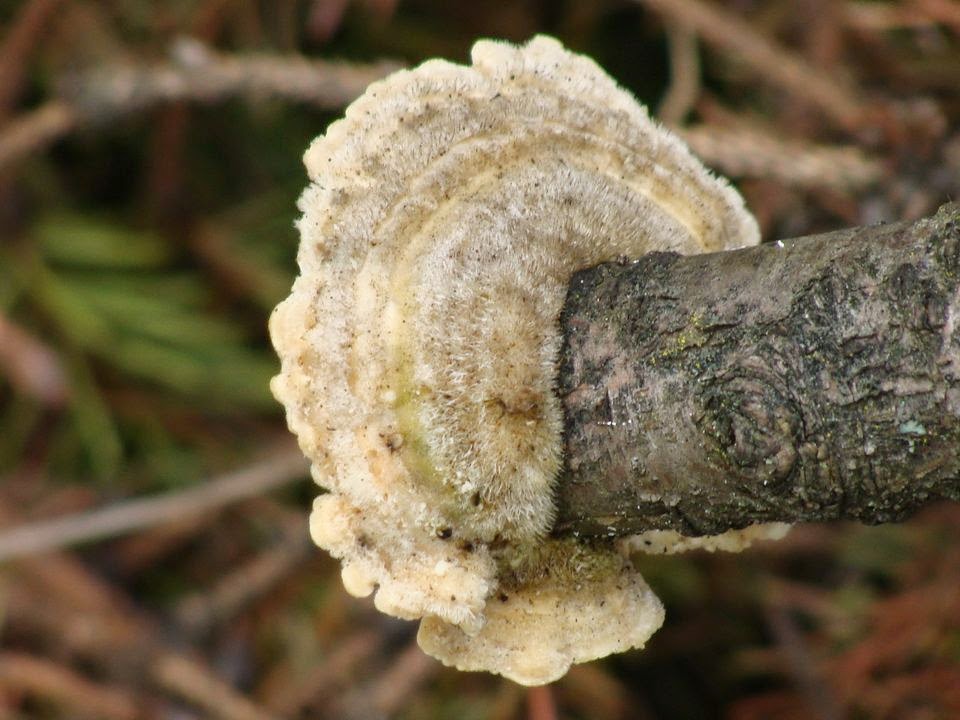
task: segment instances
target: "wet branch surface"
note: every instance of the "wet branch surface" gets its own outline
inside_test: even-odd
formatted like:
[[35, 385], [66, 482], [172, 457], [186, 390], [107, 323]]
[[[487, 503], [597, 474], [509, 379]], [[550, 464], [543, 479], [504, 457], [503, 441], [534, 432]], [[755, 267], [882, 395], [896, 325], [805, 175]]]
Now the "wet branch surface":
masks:
[[689, 535], [713, 534], [759, 522], [852, 519], [871, 524], [901, 520], [935, 499], [960, 497], [960, 206], [954, 202], [924, 221], [857, 228], [731, 252], [688, 257], [658, 252], [631, 264], [610, 263], [578, 273], [571, 281], [561, 323], [565, 341], [561, 353], [559, 387], [566, 416], [566, 458], [558, 489], [557, 533], [621, 535], [656, 529], [673, 529]]

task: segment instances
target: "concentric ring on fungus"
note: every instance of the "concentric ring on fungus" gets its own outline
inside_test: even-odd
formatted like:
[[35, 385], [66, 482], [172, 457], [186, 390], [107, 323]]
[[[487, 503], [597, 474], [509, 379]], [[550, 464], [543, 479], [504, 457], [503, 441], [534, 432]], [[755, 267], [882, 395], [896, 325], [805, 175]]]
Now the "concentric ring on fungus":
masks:
[[626, 557], [613, 544], [605, 548], [546, 537], [553, 518], [553, 483], [561, 462], [562, 413], [554, 388], [559, 337], [557, 319], [572, 272], [605, 261], [659, 250], [698, 253], [756, 244], [759, 231], [736, 191], [704, 169], [677, 138], [651, 121], [643, 108], [589, 59], [568, 52], [552, 38], [538, 37], [521, 47], [486, 40], [475, 44], [470, 67], [434, 60], [372, 84], [304, 155], [311, 182], [300, 200], [300, 276], [271, 319], [271, 333], [283, 366], [272, 386], [325, 494], [317, 498], [310, 524], [315, 542], [343, 561], [343, 585], [354, 595], [376, 594], [376, 607], [400, 618], [423, 618], [418, 639], [426, 651], [459, 668], [491, 670], [528, 685], [561, 677], [571, 664], [642, 645], [662, 621], [662, 607]]

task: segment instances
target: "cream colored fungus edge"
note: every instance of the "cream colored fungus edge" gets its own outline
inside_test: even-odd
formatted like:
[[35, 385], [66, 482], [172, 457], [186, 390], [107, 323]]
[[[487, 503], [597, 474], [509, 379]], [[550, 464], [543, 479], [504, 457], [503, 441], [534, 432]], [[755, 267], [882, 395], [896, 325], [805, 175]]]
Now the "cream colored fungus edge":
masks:
[[[372, 85], [304, 154], [311, 183], [300, 199], [300, 275], [271, 318], [270, 331], [282, 365], [271, 386], [323, 489], [310, 519], [316, 543], [343, 561], [343, 586], [358, 597], [375, 592], [376, 607], [399, 618], [423, 618], [418, 639], [425, 651], [460, 669], [492, 671], [524, 684], [544, 684], [563, 675], [570, 665], [642, 645], [663, 621], [663, 608], [629, 560], [630, 541], [600, 547], [546, 537], [554, 515], [553, 486], [561, 460], [562, 413], [553, 389], [560, 340], [556, 323], [571, 273], [599, 262], [661, 250], [696, 253], [757, 244], [758, 228], [735, 190], [708, 172], [676, 137], [650, 120], [645, 110], [589, 59], [569, 52], [551, 38], [539, 36], [522, 46], [480, 40], [472, 50], [472, 67], [433, 60]], [[665, 552], [703, 545], [734, 549], [780, 529], [749, 528], [716, 540], [656, 535], [656, 549]]]

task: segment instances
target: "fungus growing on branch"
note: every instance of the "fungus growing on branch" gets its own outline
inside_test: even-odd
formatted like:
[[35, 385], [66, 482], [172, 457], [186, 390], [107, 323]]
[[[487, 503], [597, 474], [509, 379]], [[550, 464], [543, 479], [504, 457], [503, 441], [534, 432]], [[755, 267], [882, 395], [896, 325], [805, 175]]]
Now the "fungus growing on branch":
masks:
[[[691, 254], [757, 244], [758, 228], [736, 191], [707, 171], [676, 137], [650, 120], [645, 110], [588, 58], [570, 53], [552, 38], [538, 37], [523, 46], [481, 40], [473, 47], [471, 67], [435, 60], [375, 83], [308, 150], [304, 158], [311, 182], [300, 200], [300, 276], [271, 319], [271, 334], [283, 365], [272, 386], [322, 488], [310, 521], [315, 542], [342, 560], [344, 586], [355, 595], [375, 594], [376, 607], [399, 618], [423, 618], [418, 641], [427, 652], [461, 669], [494, 671], [524, 684], [543, 684], [564, 675], [569, 665], [642, 645], [662, 622], [662, 607], [628, 559], [628, 544], [548, 537], [555, 513], [553, 487], [561, 462], [563, 418], [555, 387], [560, 338], [557, 321], [572, 273], [602, 262], [663, 250]], [[722, 545], [739, 545], [733, 534]]]

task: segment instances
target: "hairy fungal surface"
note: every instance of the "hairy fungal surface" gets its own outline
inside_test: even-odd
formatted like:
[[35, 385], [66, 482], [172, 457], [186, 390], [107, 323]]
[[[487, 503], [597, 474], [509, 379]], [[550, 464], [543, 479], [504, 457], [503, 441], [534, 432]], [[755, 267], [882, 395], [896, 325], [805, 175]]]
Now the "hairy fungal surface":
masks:
[[589, 59], [570, 53], [552, 38], [538, 37], [521, 47], [484, 40], [473, 46], [471, 67], [433, 60], [374, 84], [305, 153], [311, 183], [300, 200], [300, 276], [271, 319], [271, 334], [283, 366], [272, 385], [325, 493], [316, 500], [310, 528], [317, 543], [343, 561], [343, 584], [353, 595], [375, 594], [377, 608], [401, 618], [422, 618], [420, 645], [449, 665], [497, 672], [525, 684], [549, 683], [572, 664], [642, 645], [662, 621], [662, 607], [627, 559], [627, 549], [546, 538], [553, 519], [553, 483], [561, 463], [562, 413], [554, 389], [559, 338], [557, 322], [570, 274], [589, 265], [657, 250], [697, 253], [756, 244], [758, 228], [734, 190], [706, 171], [677, 138], [650, 120], [645, 110]]

